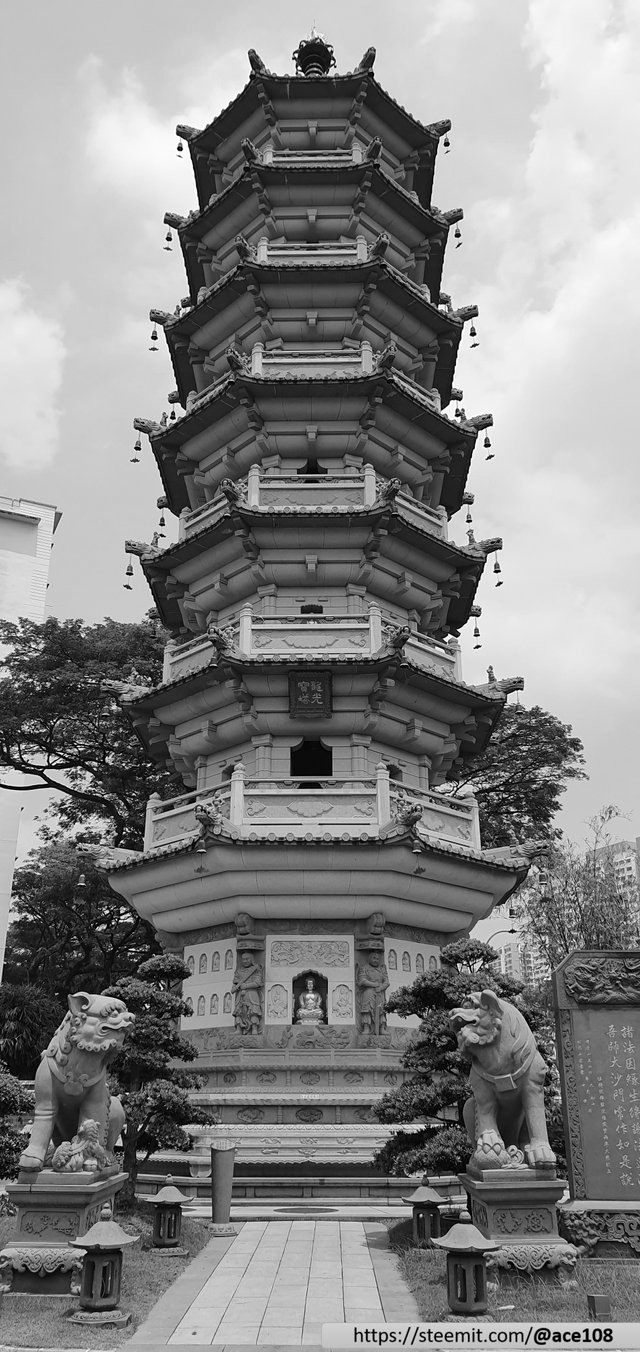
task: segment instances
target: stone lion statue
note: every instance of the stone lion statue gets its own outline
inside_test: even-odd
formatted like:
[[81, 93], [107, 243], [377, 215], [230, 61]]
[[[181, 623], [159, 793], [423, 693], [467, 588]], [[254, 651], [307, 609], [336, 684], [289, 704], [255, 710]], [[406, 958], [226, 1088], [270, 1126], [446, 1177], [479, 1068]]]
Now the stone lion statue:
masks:
[[470, 1080], [472, 1096], [464, 1106], [465, 1127], [476, 1148], [471, 1163], [481, 1168], [513, 1166], [525, 1160], [530, 1167], [555, 1165], [556, 1160], [548, 1140], [543, 1093], [546, 1065], [537, 1047], [531, 1029], [518, 1009], [489, 990], [470, 994], [464, 1005], [452, 1010], [451, 1023], [457, 1035], [459, 1049], [471, 1063]]
[[106, 1078], [107, 1066], [122, 1047], [125, 1034], [135, 1017], [118, 998], [80, 992], [68, 996], [69, 1011], [44, 1052], [35, 1079], [35, 1115], [29, 1143], [19, 1162], [20, 1171], [36, 1171], [42, 1169], [51, 1141], [55, 1148], [82, 1135], [81, 1128], [90, 1121], [97, 1123], [99, 1143], [107, 1153], [111, 1153], [124, 1124], [125, 1116], [120, 1100], [109, 1093]]

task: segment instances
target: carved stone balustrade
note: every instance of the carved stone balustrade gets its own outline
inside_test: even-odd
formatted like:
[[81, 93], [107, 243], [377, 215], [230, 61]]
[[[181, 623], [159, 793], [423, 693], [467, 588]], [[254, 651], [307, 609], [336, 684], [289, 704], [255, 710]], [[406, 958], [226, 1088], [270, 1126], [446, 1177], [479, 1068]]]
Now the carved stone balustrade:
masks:
[[278, 378], [293, 376], [328, 377], [370, 375], [374, 370], [373, 350], [371, 344], [365, 340], [356, 348], [332, 348], [310, 347], [306, 349], [269, 350], [261, 343], [256, 343], [251, 350], [251, 373], [253, 377]]
[[[285, 658], [341, 656], [369, 657], [384, 650], [399, 626], [399, 621], [383, 620], [379, 605], [371, 604], [368, 615], [267, 617], [254, 616], [249, 605], [243, 607], [237, 620], [223, 627], [223, 633], [238, 657], [253, 659], [267, 656]], [[454, 680], [460, 680], [459, 648], [455, 640], [448, 644], [414, 631], [407, 640], [403, 650], [407, 659], [424, 669]], [[207, 666], [214, 656], [214, 646], [205, 634], [181, 644], [169, 643], [165, 651], [163, 681], [170, 682]]]
[[[308, 474], [262, 473], [256, 465], [251, 467], [247, 476], [235, 483], [239, 504], [254, 510], [290, 510], [304, 508], [323, 508], [347, 514], [354, 507], [373, 507], [380, 492], [387, 483], [376, 474], [372, 466], [366, 465], [362, 471], [339, 474]], [[403, 515], [420, 529], [426, 529], [447, 540], [447, 518], [445, 509], [433, 509], [411, 497], [406, 491], [400, 490], [395, 500]], [[179, 540], [186, 540], [206, 526], [213, 526], [227, 511], [228, 498], [220, 491], [213, 500], [196, 509], [184, 512], [180, 519]]]
[[280, 168], [289, 166], [302, 167], [310, 166], [335, 167], [343, 168], [362, 163], [364, 156], [364, 147], [355, 140], [348, 149], [327, 148], [323, 149], [288, 149], [271, 146], [264, 148], [261, 157], [264, 164]]
[[312, 264], [327, 264], [363, 262], [367, 260], [368, 250], [364, 236], [359, 236], [354, 240], [343, 242], [308, 242], [298, 241], [288, 244], [270, 242], [267, 237], [262, 237], [257, 243], [257, 262], [262, 263], [298, 266]]
[[217, 790], [194, 790], [170, 800], [161, 800], [158, 795], [152, 795], [147, 804], [144, 844], [144, 851], [178, 842], [186, 837], [195, 833], [199, 826], [196, 811], [197, 806], [219, 810], [228, 819], [230, 808], [230, 787], [226, 786]]
[[433, 840], [452, 844], [459, 848], [481, 850], [478, 805], [474, 797], [458, 798], [434, 791], [420, 791], [392, 784], [390, 789], [391, 817], [400, 821], [405, 814], [418, 806], [422, 807], [422, 814], [417, 824], [421, 832]]
[[241, 838], [321, 840], [326, 833], [342, 835], [346, 839], [376, 838], [381, 828], [402, 822], [402, 817], [420, 807], [419, 831], [435, 843], [441, 842], [472, 850], [481, 849], [477, 805], [473, 798], [457, 799], [435, 791], [423, 791], [390, 783], [387, 769], [380, 763], [374, 777], [313, 778], [301, 777], [278, 779], [248, 777], [242, 764], [235, 767], [230, 783], [221, 788], [195, 791], [166, 802], [156, 797], [149, 799], [144, 850], [176, 843], [199, 830], [198, 806], [212, 815], [220, 814], [228, 827]]

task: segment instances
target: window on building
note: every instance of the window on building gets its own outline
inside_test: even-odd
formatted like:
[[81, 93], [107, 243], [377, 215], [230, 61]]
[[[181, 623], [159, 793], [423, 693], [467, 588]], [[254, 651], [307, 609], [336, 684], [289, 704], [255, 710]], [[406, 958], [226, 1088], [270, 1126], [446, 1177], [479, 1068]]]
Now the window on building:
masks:
[[324, 609], [323, 605], [314, 603], [305, 603], [300, 606], [300, 615], [324, 614]]
[[418, 954], [416, 958], [416, 974], [420, 975], [424, 974], [425, 967], [424, 964], [424, 959], [422, 955]]
[[232, 1001], [231, 993], [227, 993], [224, 995], [223, 1006], [223, 1013], [231, 1013]]
[[204, 1016], [205, 1012], [205, 1000], [204, 996], [199, 996], [197, 1004], [197, 1012], [198, 1016]]
[[232, 950], [227, 950], [225, 953], [225, 960], [224, 962], [225, 970], [229, 970], [233, 968], [233, 955]]
[[[290, 774], [292, 778], [310, 779], [311, 777], [324, 778], [332, 776], [333, 768], [332, 749], [325, 747], [320, 740], [304, 739], [299, 745], [291, 749], [290, 756]], [[319, 788], [319, 783], [301, 783], [300, 788]]]
[[397, 955], [395, 949], [390, 949], [388, 955], [388, 959], [387, 966], [390, 971], [396, 971], [398, 966], [397, 959]]
[[402, 970], [405, 972], [411, 972], [411, 959], [409, 954], [406, 950], [402, 956]]
[[200, 955], [199, 964], [199, 974], [206, 974], [207, 970], [207, 958], [206, 954]]
[[308, 458], [304, 465], [297, 469], [297, 475], [326, 475], [328, 472], [326, 468], [319, 464], [317, 458]]
[[194, 956], [190, 955], [187, 960], [187, 965], [191, 974], [193, 974], [195, 970], [195, 961]]
[[211, 968], [212, 972], [218, 972], [220, 969], [220, 954], [217, 950], [213, 952], [212, 959]]
[[219, 1006], [219, 998], [217, 994], [211, 995], [210, 1004], [210, 1015], [217, 1015]]
[[403, 772], [399, 765], [395, 763], [387, 763], [386, 767], [391, 781], [401, 782], [403, 778]]
[[189, 1014], [193, 1014], [193, 1003], [192, 998], [188, 997], [185, 1002], [187, 1011]]

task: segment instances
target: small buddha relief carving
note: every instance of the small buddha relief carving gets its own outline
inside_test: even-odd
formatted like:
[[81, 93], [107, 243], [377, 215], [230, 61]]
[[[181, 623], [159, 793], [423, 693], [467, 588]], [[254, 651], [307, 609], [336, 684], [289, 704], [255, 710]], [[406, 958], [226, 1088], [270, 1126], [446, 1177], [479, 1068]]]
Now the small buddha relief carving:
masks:
[[314, 978], [310, 976], [305, 979], [305, 985], [297, 1000], [295, 1015], [296, 1022], [308, 1025], [322, 1024], [325, 1020], [325, 1013], [323, 1000], [315, 984]]

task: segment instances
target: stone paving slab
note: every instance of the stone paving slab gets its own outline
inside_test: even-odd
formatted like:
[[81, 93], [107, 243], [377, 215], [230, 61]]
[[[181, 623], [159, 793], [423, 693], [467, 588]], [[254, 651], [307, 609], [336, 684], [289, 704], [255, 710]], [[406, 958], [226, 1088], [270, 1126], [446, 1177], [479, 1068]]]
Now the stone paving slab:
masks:
[[292, 1219], [275, 1224], [265, 1221], [245, 1221], [237, 1236], [215, 1236], [159, 1300], [148, 1318], [126, 1344], [127, 1348], [171, 1348], [171, 1352], [194, 1346], [213, 1346], [220, 1352], [251, 1346], [274, 1349], [295, 1346], [321, 1351], [321, 1328], [324, 1323], [409, 1321], [418, 1319], [417, 1307], [400, 1274], [395, 1256], [390, 1251], [386, 1226], [378, 1221]]

